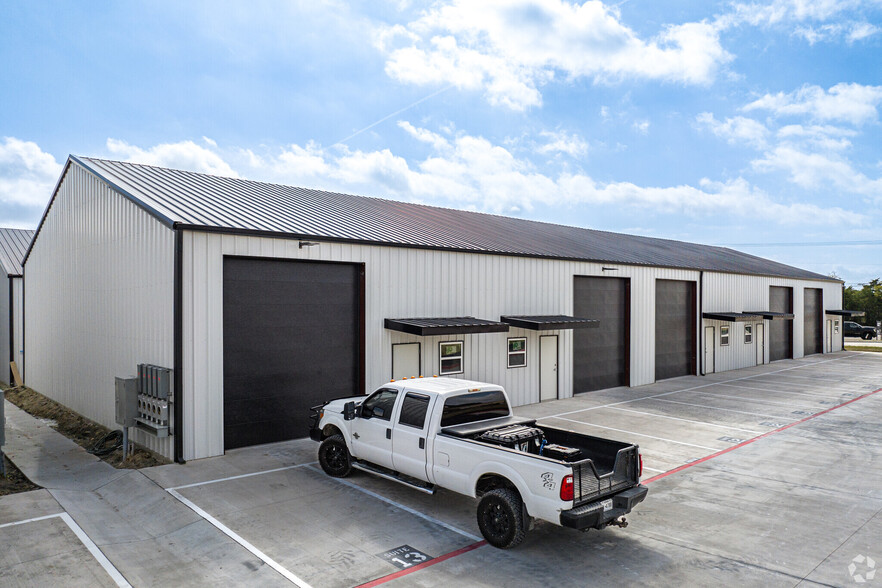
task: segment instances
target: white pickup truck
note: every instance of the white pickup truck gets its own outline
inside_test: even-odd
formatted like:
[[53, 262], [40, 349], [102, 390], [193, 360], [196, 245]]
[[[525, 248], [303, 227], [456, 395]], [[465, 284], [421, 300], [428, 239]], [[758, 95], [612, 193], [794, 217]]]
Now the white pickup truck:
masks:
[[611, 524], [626, 526], [623, 516], [646, 497], [647, 488], [638, 483], [643, 469], [638, 446], [589, 436], [566, 430], [537, 425], [535, 420], [513, 416], [505, 390], [494, 384], [436, 377], [406, 379], [385, 384], [370, 395], [339, 399], [314, 407], [310, 438], [321, 443], [318, 452], [319, 463], [328, 476], [345, 477], [355, 468], [398, 481], [431, 494], [438, 486], [479, 499], [476, 522], [488, 543], [502, 549], [518, 545], [535, 518], [578, 530], [599, 529]]

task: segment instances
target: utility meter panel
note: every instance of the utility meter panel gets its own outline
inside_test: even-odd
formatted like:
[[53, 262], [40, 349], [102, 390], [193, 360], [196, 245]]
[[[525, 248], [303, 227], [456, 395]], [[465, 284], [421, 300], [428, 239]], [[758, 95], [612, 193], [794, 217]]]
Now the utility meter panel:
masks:
[[138, 398], [138, 378], [134, 377], [125, 378], [115, 377], [116, 407], [116, 423], [125, 427], [129, 427], [134, 426], [139, 413]]

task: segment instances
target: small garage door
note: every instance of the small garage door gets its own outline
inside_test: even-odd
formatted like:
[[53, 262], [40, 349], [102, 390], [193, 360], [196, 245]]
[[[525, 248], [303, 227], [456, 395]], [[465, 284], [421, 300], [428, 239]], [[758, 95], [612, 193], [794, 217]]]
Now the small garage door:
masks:
[[656, 280], [655, 359], [655, 380], [661, 380], [686, 375], [694, 375], [696, 371], [696, 312], [695, 281]]
[[821, 313], [823, 308], [822, 293], [821, 289], [806, 288], [804, 291], [804, 355], [823, 353], [823, 334]]
[[[791, 320], [771, 320], [769, 327], [769, 349], [770, 361], [793, 358], [793, 336]], [[792, 299], [792, 287], [782, 287], [770, 286], [769, 302], [769, 310], [773, 312], [793, 313]]]
[[363, 393], [361, 305], [363, 270], [359, 265], [329, 263], [224, 257], [223, 321], [224, 375], [224, 445], [228, 449], [308, 436], [309, 407], [333, 398]]
[[629, 342], [630, 324], [629, 317], [630, 297], [629, 280], [620, 278], [588, 277], [575, 276], [574, 281], [574, 316], [600, 319], [599, 328], [574, 330], [573, 364], [574, 368], [574, 392], [577, 393], [629, 385]]

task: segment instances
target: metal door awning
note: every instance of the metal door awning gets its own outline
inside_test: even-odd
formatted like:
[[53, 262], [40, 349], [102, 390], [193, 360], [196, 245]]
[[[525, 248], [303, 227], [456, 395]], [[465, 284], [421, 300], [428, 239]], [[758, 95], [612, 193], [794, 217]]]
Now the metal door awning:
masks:
[[728, 322], [751, 322], [757, 320], [763, 320], [764, 316], [760, 313], [738, 312], [705, 312], [701, 315], [704, 319]]
[[852, 317], [865, 316], [865, 311], [855, 310], [846, 310], [838, 309], [836, 310], [825, 310], [825, 313], [829, 315], [834, 315], [846, 317]]
[[789, 313], [770, 311], [745, 311], [744, 314], [748, 314], [760, 316], [766, 320], [794, 320], [794, 313]]
[[394, 319], [386, 318], [383, 323], [386, 329], [398, 331], [421, 336], [507, 332], [510, 325], [506, 323], [472, 317], [453, 317], [449, 318], [410, 318]]
[[562, 315], [507, 315], [499, 317], [501, 321], [515, 327], [539, 331], [540, 330], [555, 330], [585, 328], [595, 328], [599, 326], [600, 320]]

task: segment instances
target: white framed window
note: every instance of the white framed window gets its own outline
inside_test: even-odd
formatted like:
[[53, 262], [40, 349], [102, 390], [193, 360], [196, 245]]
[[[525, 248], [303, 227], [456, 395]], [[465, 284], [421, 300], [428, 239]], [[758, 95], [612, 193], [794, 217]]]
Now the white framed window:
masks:
[[523, 337], [519, 338], [508, 338], [507, 342], [507, 353], [508, 359], [507, 364], [508, 368], [513, 368], [526, 367], [527, 363], [526, 352], [526, 338]]
[[720, 346], [729, 346], [729, 332], [730, 326], [720, 326]]
[[463, 341], [439, 342], [440, 375], [444, 375], [459, 374], [464, 372], [463, 363]]
[[744, 329], [744, 344], [752, 344], [753, 326], [749, 324], [745, 324]]

